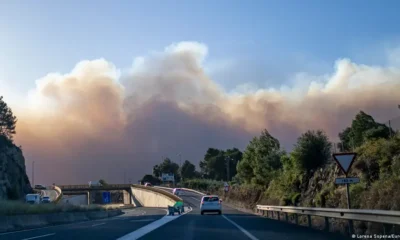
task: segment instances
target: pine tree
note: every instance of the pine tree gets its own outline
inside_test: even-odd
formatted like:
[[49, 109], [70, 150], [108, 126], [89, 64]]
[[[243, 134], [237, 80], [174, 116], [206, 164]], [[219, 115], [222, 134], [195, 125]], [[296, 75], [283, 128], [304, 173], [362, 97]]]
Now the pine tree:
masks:
[[8, 106], [3, 100], [3, 96], [0, 96], [0, 135], [4, 136], [10, 140], [11, 142], [13, 138], [13, 135], [17, 133], [16, 132], [15, 128], [16, 128], [17, 119], [13, 114], [12, 110]]

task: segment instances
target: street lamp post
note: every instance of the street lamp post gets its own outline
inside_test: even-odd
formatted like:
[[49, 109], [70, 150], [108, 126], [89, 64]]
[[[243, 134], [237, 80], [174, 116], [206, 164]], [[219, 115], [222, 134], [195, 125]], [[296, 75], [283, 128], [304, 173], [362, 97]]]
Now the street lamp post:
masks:
[[32, 164], [32, 186], [34, 186], [34, 167], [35, 161], [33, 161]]
[[230, 179], [230, 159], [231, 161], [230, 157], [226, 157], [226, 161], [227, 173], [227, 180], [229, 183]]
[[180, 166], [181, 180], [183, 180], [182, 171], [182, 154], [180, 153], [176, 154], [179, 156], [180, 160]]

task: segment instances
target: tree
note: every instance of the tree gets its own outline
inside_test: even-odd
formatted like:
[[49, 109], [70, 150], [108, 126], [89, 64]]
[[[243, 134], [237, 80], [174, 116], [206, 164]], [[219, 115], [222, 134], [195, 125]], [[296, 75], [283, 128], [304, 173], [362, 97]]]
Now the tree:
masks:
[[372, 116], [369, 115], [362, 111], [360, 111], [355, 117], [352, 122], [351, 127], [348, 127], [338, 134], [342, 144], [343, 150], [348, 150], [353, 149], [362, 145], [365, 141], [375, 139], [384, 138], [386, 139], [390, 137], [390, 134], [393, 130], [383, 124], [375, 122]]
[[148, 174], [144, 176], [141, 181], [143, 183], [148, 182], [153, 185], [159, 185], [161, 182], [162, 181], [158, 178], [150, 174]]
[[201, 160], [199, 166], [200, 164], [201, 173], [207, 178], [218, 180], [223, 180], [225, 170], [224, 155], [224, 151], [217, 149], [213, 148], [209, 148], [206, 153], [203, 160], [202, 161]]
[[2, 135], [12, 141], [13, 137], [13, 135], [17, 133], [16, 132], [15, 127], [16, 129], [17, 118], [14, 116], [12, 111], [4, 101], [2, 96], [0, 96], [0, 135]]
[[236, 176], [237, 172], [237, 164], [241, 161], [243, 157], [243, 153], [238, 149], [236, 148], [232, 148], [234, 149], [228, 149], [225, 151], [226, 163], [229, 167], [229, 177], [228, 182], [229, 181], [234, 177]]
[[282, 168], [282, 164], [280, 160], [281, 156], [285, 153], [280, 149], [280, 144], [278, 140], [271, 135], [267, 130], [263, 130], [258, 138], [256, 137], [252, 139], [243, 154], [243, 159], [238, 163], [237, 170], [238, 176], [240, 180], [246, 183], [254, 183], [264, 185], [268, 185], [272, 179], [275, 171]]
[[99, 182], [102, 186], [107, 186], [108, 184], [104, 179], [100, 179]]
[[153, 175], [156, 177], [161, 177], [161, 171], [159, 165], [155, 165], [153, 168]]
[[321, 130], [315, 131], [310, 131], [310, 130], [298, 137], [298, 140], [292, 153], [292, 158], [293, 156], [295, 167], [299, 168], [308, 172], [321, 166], [327, 162], [330, 158], [332, 145], [325, 133]]
[[161, 173], [167, 173], [174, 174], [175, 178], [175, 181], [178, 181], [180, 177], [179, 170], [179, 165], [176, 163], [172, 162], [169, 158], [165, 158], [162, 163], [153, 167], [153, 175], [154, 173], [155, 177], [159, 177], [163, 174]]
[[247, 146], [243, 154], [243, 159], [238, 163], [237, 168], [237, 176], [239, 180], [246, 183], [250, 183], [251, 181], [255, 176], [253, 169], [255, 159], [256, 151], [256, 143], [259, 139], [256, 137], [254, 137]]
[[195, 166], [195, 165], [190, 162], [191, 161], [185, 160], [182, 166], [180, 173], [183, 179], [189, 179], [194, 178], [196, 177]]

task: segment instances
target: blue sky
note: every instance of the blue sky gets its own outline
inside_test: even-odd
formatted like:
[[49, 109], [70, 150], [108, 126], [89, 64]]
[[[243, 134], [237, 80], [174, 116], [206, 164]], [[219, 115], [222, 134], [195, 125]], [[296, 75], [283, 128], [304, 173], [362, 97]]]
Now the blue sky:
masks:
[[0, 2], [0, 84], [7, 83], [8, 88], [23, 93], [34, 87], [34, 81], [50, 72], [68, 73], [78, 61], [86, 59], [106, 58], [120, 68], [126, 68], [131, 65], [134, 57], [142, 55], [154, 50], [161, 50], [173, 42], [186, 41], [197, 41], [205, 43], [209, 47], [208, 68], [214, 68], [220, 65], [231, 66], [212, 73], [213, 79], [229, 90], [244, 82], [254, 82], [261, 87], [281, 85], [292, 73], [303, 71], [319, 74], [333, 71], [333, 64], [338, 58], [347, 57], [358, 63], [386, 65], [385, 49], [397, 47], [400, 39], [398, 30], [400, 2], [392, 0], [382, 1], [310, 1], [272, 1], [196, 0], [156, 1], [152, 0], [140, 1], [76, 1], [24, 1], [10, 0]]

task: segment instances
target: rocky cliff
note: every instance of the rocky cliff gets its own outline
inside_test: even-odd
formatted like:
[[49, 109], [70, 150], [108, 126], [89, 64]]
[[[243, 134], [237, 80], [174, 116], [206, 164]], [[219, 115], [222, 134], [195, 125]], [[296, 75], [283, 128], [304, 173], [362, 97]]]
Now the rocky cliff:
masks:
[[25, 194], [33, 192], [32, 190], [29, 179], [26, 173], [25, 160], [21, 149], [16, 146], [10, 142], [2, 136], [0, 136], [0, 200], [10, 199], [11, 200], [23, 199]]

